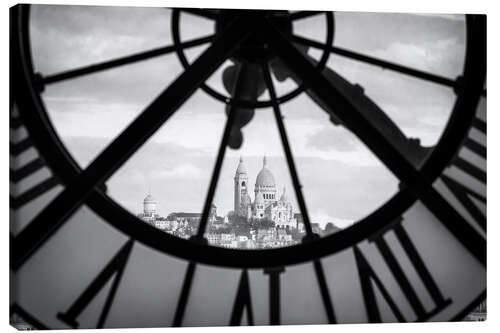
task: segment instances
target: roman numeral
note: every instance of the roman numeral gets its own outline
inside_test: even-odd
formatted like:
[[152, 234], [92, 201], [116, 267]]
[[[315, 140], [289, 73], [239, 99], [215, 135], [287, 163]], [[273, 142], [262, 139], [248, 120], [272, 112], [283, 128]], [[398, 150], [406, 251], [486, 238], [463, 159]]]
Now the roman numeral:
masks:
[[477, 117], [473, 120], [473, 127], [474, 127], [480, 131], [485, 134], [487, 133], [487, 129], [486, 122], [481, 119]]
[[237, 326], [241, 324], [242, 317], [246, 308], [248, 324], [252, 326], [254, 325], [252, 305], [251, 299], [249, 279], [247, 270], [243, 270], [241, 276], [238, 289], [236, 298], [234, 303], [230, 321], [229, 325], [233, 326]]
[[178, 327], [182, 325], [183, 318], [187, 304], [194, 275], [196, 268], [196, 263], [190, 262], [187, 268], [183, 284], [177, 306], [173, 322], [173, 327]]
[[314, 263], [313, 263], [319, 287], [321, 293], [322, 299], [327, 317], [330, 324], [334, 324], [337, 323], [332, 302], [330, 296], [330, 295], [326, 281], [323, 268], [320, 260], [314, 260]]
[[486, 183], [486, 172], [482, 170], [462, 157], [457, 157], [453, 162], [452, 164], [466, 173], [483, 183]]
[[10, 207], [13, 209], [18, 209], [33, 200], [39, 197], [59, 184], [59, 182], [56, 177], [51, 176], [45, 179], [24, 192], [17, 196], [10, 196]]
[[28, 137], [23, 139], [16, 143], [10, 143], [10, 154], [13, 156], [18, 156], [30, 148], [33, 147], [33, 143], [31, 139]]
[[[486, 231], [486, 217], [482, 210], [478, 208], [477, 204], [471, 199], [474, 199], [486, 205], [486, 196], [474, 190], [458, 179], [452, 178], [457, 176], [452, 175], [442, 174], [440, 179], [461, 205], [469, 214], [473, 218], [476, 223], [482, 230]], [[477, 181], [482, 185], [486, 186], [486, 172], [463, 157], [458, 156], [452, 161], [451, 165], [457, 168]], [[486, 166], [486, 146], [469, 135], [462, 145], [483, 159], [479, 162]], [[483, 134], [486, 135], [486, 126], [485, 122], [476, 117], [471, 126]]]
[[17, 129], [21, 127], [22, 126], [22, 122], [20, 117], [17, 115], [12, 115], [10, 118], [10, 128], [15, 129]]
[[24, 308], [19, 305], [15, 303], [11, 305], [10, 310], [10, 314], [11, 318], [16, 315], [20, 317], [24, 322], [39, 330], [49, 330], [49, 328], [44, 324], [25, 310], [24, 309]]
[[454, 180], [454, 179], [443, 174], [441, 178], [442, 181], [458, 200], [462, 205], [474, 219], [481, 228], [486, 232], [486, 218], [485, 214], [481, 211], [471, 199], [471, 197], [485, 204], [486, 204], [486, 197], [483, 196], [473, 191], [467, 187]]
[[66, 312], [62, 313], [58, 313], [57, 318], [76, 329], [79, 325], [77, 318], [90, 303], [109, 280], [115, 275], [115, 277], [97, 324], [96, 328], [101, 328], [104, 326], [107, 316], [108, 315], [123, 273], [128, 261], [134, 242], [133, 240], [129, 240], [99, 274], [82, 293]]
[[[333, 324], [337, 323], [333, 305], [330, 295], [324, 272], [323, 267], [320, 260], [318, 259], [313, 261], [313, 265], [323, 303], [328, 320], [329, 324]], [[319, 234], [312, 234], [310, 235], [306, 235], [303, 239], [304, 242], [307, 242], [319, 239]]]
[[486, 151], [486, 146], [483, 145], [475, 140], [468, 137], [464, 142], [464, 144], [463, 145], [478, 155], [485, 159], [487, 154]]
[[[10, 195], [10, 207], [15, 210], [16, 210], [35, 199], [41, 196], [53, 188], [61, 182], [54, 176], [49, 176], [27, 190], [20, 194]], [[12, 183], [17, 184], [45, 167], [45, 163], [39, 156], [24, 165], [16, 169], [14, 163], [14, 168], [11, 167], [9, 171], [9, 178]], [[18, 141], [10, 143], [10, 155], [15, 158], [31, 148], [34, 148], [33, 142], [29, 136], [28, 136]], [[17, 116], [11, 115], [11, 128], [18, 130], [22, 125], [21, 117]]]
[[[418, 275], [433, 301], [435, 306], [430, 312], [425, 309], [416, 292], [398, 261], [383, 236], [385, 232], [378, 234], [371, 240], [375, 243], [388, 267], [417, 317], [417, 321], [425, 321], [440, 311], [451, 303], [451, 299], [445, 299], [422, 259], [401, 223], [402, 218], [398, 218], [393, 224], [392, 229]], [[374, 289], [372, 282], [375, 284], [396, 318], [400, 322], [406, 322], [407, 320], [390, 295], [383, 283], [362, 253], [360, 249], [356, 246], [353, 248], [363, 295], [368, 318], [370, 322], [381, 322], [382, 320]]]
[[16, 170], [10, 169], [10, 173], [9, 177], [12, 182], [16, 183], [34, 173], [42, 168], [43, 168], [44, 164], [43, 160], [40, 158], [35, 158], [35, 159], [26, 164], [22, 167]]
[[[240, 325], [245, 309], [247, 314], [248, 324], [254, 325], [253, 311], [250, 290], [250, 284], [247, 270], [243, 270], [240, 279], [229, 323], [232, 326]], [[280, 274], [286, 270], [282, 267], [265, 269], [264, 274], [269, 274], [269, 293], [270, 325], [280, 325], [280, 320], [281, 308], [280, 303], [281, 299], [280, 292]], [[186, 270], [183, 284], [177, 305], [172, 326], [177, 327], [181, 326], [188, 301], [196, 269], [196, 263], [190, 262]]]
[[269, 294], [270, 306], [270, 325], [280, 325], [281, 311], [280, 281], [280, 274], [285, 271], [284, 267], [277, 267], [273, 268], [268, 268], [264, 270], [264, 273], [269, 275], [269, 288], [270, 296]]

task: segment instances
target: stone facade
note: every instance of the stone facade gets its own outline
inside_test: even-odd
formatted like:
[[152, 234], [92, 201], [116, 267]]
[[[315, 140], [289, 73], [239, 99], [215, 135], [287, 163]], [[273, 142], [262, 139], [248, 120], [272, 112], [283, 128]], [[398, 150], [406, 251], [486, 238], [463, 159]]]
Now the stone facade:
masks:
[[248, 175], [242, 158], [241, 157], [234, 178], [234, 214], [240, 217], [244, 217], [248, 220], [253, 219], [267, 219], [274, 222], [277, 227], [290, 227], [297, 228], [297, 223], [294, 217], [293, 208], [292, 204], [288, 197], [284, 188], [281, 196], [278, 200], [276, 183], [273, 174], [267, 166], [267, 158], [263, 157], [263, 166], [256, 178], [254, 189], [254, 201], [252, 202], [249, 192], [248, 185]]

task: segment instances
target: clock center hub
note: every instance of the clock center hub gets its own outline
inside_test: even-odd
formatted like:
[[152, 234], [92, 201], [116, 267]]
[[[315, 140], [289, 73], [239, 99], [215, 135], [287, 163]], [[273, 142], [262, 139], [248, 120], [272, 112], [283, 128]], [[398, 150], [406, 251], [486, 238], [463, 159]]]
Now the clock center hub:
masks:
[[[232, 58], [237, 61], [244, 62], [257, 63], [263, 61], [270, 61], [275, 55], [266, 43], [261, 41], [257, 36], [251, 36], [245, 40], [235, 52]], [[260, 11], [254, 11], [251, 15], [258, 17], [264, 16], [272, 21], [275, 27], [286, 36], [290, 36], [292, 33], [292, 23], [288, 11]], [[238, 14], [238, 10], [225, 10], [220, 13], [216, 23], [216, 32], [219, 33], [227, 27]]]

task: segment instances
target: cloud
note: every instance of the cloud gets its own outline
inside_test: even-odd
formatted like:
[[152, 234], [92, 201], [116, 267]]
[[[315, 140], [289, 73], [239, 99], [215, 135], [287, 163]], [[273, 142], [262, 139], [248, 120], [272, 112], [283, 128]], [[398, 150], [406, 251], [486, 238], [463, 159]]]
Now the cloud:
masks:
[[[403, 130], [412, 129], [412, 135], [416, 134], [423, 141], [434, 143], [438, 140], [451, 113], [456, 97], [450, 88], [431, 83], [366, 64], [339, 57], [333, 57], [328, 64], [352, 84], [359, 84], [364, 90], [364, 94], [376, 104]], [[410, 134], [405, 132], [406, 136]], [[423, 130], [419, 132], [415, 130]]]
[[[341, 127], [332, 126], [326, 114], [304, 94], [281, 106], [288, 135], [308, 207], [314, 218], [344, 226], [365, 216], [385, 202], [397, 189], [398, 180], [354, 136]], [[142, 200], [150, 185], [159, 202], [160, 213], [165, 215], [173, 211], [201, 212], [226, 117], [223, 105], [199, 90], [169, 120], [108, 182], [109, 194], [133, 213], [140, 212]], [[184, 70], [175, 55], [168, 55], [128, 66], [48, 86], [43, 94], [51, 119], [64, 142], [81, 165], [85, 166]], [[43, 75], [164, 45], [171, 43], [169, 11], [161, 8], [139, 8], [52, 6], [36, 6], [33, 12], [32, 33], [34, 64]], [[465, 37], [463, 20], [418, 15], [335, 12], [335, 45], [454, 78], [460, 72]], [[455, 97], [451, 90], [376, 67], [332, 55], [328, 65], [352, 83], [359, 83], [365, 90], [365, 94], [380, 106], [408, 136], [419, 137], [425, 144], [433, 144], [439, 138], [450, 113]], [[241, 151], [228, 150], [216, 194], [217, 204], [222, 214], [232, 209], [233, 178], [239, 155], [245, 155], [252, 183], [261, 167], [263, 154], [269, 154], [270, 166], [280, 187], [292, 188], [279, 135], [271, 109], [261, 109], [243, 130], [244, 142]], [[195, 38], [210, 31], [192, 17], [185, 20], [186, 32], [182, 38]], [[322, 39], [323, 27], [308, 19], [301, 28], [311, 38]], [[219, 69], [208, 81], [223, 93]], [[281, 93], [293, 85], [289, 79], [275, 88]]]
[[[141, 204], [150, 187], [159, 204], [160, 214], [165, 215], [175, 211], [201, 212], [215, 161], [215, 154], [196, 149], [191, 149], [172, 143], [161, 143], [150, 141], [140, 148], [107, 182], [108, 194], [119, 203], [135, 214], [141, 211]], [[347, 225], [349, 221], [360, 219], [384, 203], [397, 190], [397, 181], [382, 165], [365, 166], [354, 163], [349, 164], [336, 160], [330, 160], [317, 157], [296, 157], [295, 162], [308, 208], [317, 223], [333, 222], [340, 227]], [[257, 155], [248, 155], [241, 151], [236, 155], [226, 155], [216, 191], [215, 201], [222, 215], [233, 209], [233, 179], [240, 153], [244, 156], [252, 191], [256, 176], [262, 167], [262, 152]], [[87, 162], [94, 158], [93, 152], [97, 152], [108, 142], [103, 138], [75, 137], [65, 137], [65, 143], [78, 162]], [[281, 156], [268, 156], [268, 166], [274, 175], [279, 192], [285, 187], [294, 205], [295, 212], [299, 211], [286, 160]]]
[[379, 58], [404, 64], [418, 69], [427, 71], [448, 77], [454, 79], [462, 68], [465, 55], [465, 46], [463, 42], [459, 41], [457, 37], [440, 39], [418, 43], [409, 41], [405, 42], [397, 41], [390, 44], [387, 47], [374, 50], [372, 54]]
[[349, 131], [342, 127], [338, 127], [330, 125], [325, 126], [319, 131], [313, 134], [308, 135], [307, 140], [307, 144], [311, 147], [313, 147], [323, 151], [327, 151], [329, 152], [333, 151], [346, 152], [354, 151], [358, 149], [359, 141], [357, 143], [355, 136]]
[[172, 169], [168, 170], [162, 170], [160, 171], [155, 175], [159, 178], [199, 178], [202, 174], [202, 173], [201, 169], [191, 164], [181, 164], [183, 165], [179, 165]]
[[47, 74], [112, 58], [161, 46], [171, 42], [169, 21], [170, 11], [162, 8], [132, 7], [76, 6], [32, 5], [31, 22], [32, 45], [35, 65], [42, 73]]
[[[44, 74], [75, 67], [171, 43], [168, 23], [171, 11], [160, 8], [142, 8], [75, 6], [35, 6], [33, 13], [32, 36], [35, 67]], [[183, 69], [175, 55], [170, 55], [48, 86], [44, 95], [49, 112], [61, 135], [114, 137], [157, 97]], [[398, 62], [455, 76], [463, 54], [464, 22], [434, 16], [340, 12], [335, 14], [336, 20], [335, 44]], [[438, 139], [451, 109], [454, 95], [444, 89], [368, 65], [333, 56], [328, 65], [352, 82], [363, 86], [367, 94], [407, 133], [433, 145]], [[165, 127], [152, 140], [163, 142], [179, 143], [187, 147], [213, 152], [217, 149], [225, 120], [224, 105], [199, 91], [187, 101]], [[296, 135], [296, 154], [304, 156], [319, 156], [333, 147], [340, 152], [352, 152], [353, 142], [346, 136], [327, 135], [328, 130], [321, 130], [327, 116], [303, 93], [282, 107], [291, 135]], [[274, 140], [276, 128], [272, 117], [256, 117], [245, 129], [245, 137], [248, 150], [256, 152], [264, 149], [276, 154], [282, 150], [279, 140]], [[182, 21], [185, 28], [183, 38], [195, 38], [209, 31], [205, 21], [187, 15]], [[294, 27], [298, 34], [301, 30], [310, 37], [320, 36], [324, 29], [324, 19], [309, 19]], [[220, 80], [221, 68], [208, 81], [224, 93]], [[278, 91], [290, 89], [291, 79], [276, 87]], [[356, 159], [345, 154], [337, 157], [347, 161]], [[364, 155], [356, 160], [368, 162], [371, 157]], [[269, 139], [261, 140], [262, 133], [269, 134]], [[302, 120], [304, 126], [292, 120]], [[125, 18], [128, 25], [121, 24]]]
[[358, 12], [335, 12], [335, 44], [342, 47], [365, 52], [385, 48], [390, 44], [396, 42], [420, 44], [455, 37], [460, 38], [461, 41], [465, 40], [465, 21], [462, 14], [462, 20], [452, 20], [435, 15], [418, 15], [402, 13], [380, 13]]

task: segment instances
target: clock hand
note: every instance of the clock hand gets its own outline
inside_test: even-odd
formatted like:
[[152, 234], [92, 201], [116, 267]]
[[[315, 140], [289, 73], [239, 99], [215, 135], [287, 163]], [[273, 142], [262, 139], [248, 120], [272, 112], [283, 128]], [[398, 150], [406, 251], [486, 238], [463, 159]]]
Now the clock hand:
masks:
[[[223, 80], [224, 86], [234, 99], [232, 100], [243, 100], [251, 102], [255, 102], [260, 95], [264, 92], [264, 85], [259, 66], [248, 62], [237, 61], [235, 65], [226, 68], [223, 74]], [[226, 105], [226, 115], [234, 108], [237, 113], [234, 125], [231, 132], [228, 144], [231, 148], [236, 149], [241, 147], [243, 140], [243, 135], [241, 131], [242, 127], [249, 123], [255, 114], [255, 110], [251, 108], [247, 108], [231, 105]]]

